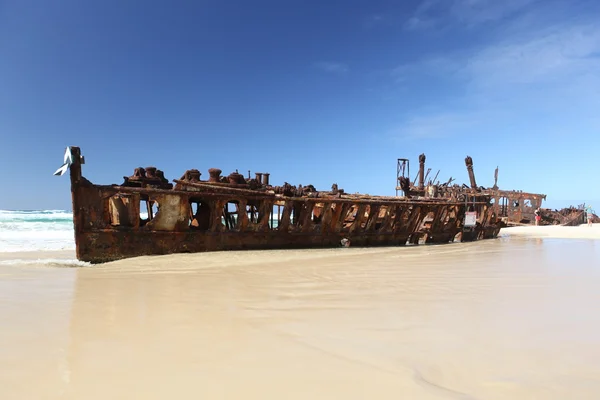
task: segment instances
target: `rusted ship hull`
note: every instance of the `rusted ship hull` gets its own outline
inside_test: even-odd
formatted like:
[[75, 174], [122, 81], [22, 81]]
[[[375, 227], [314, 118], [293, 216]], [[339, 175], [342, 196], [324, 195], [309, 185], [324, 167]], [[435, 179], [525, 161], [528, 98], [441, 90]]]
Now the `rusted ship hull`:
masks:
[[[340, 240], [349, 235], [305, 235], [295, 234], [283, 235], [254, 233], [246, 234], [233, 233], [223, 234], [199, 234], [192, 232], [162, 232], [158, 231], [137, 233], [89, 232], [81, 234], [77, 252], [79, 260], [94, 263], [99, 263], [146, 255], [159, 255], [179, 253], [194, 253], [225, 250], [249, 250], [286, 249], [327, 248], [340, 247]], [[365, 247], [388, 246], [398, 246], [406, 244], [409, 240], [411, 235], [401, 234], [396, 235], [382, 234], [372, 234], [368, 235], [349, 236], [353, 246]], [[453, 236], [448, 234], [442, 234], [434, 237], [426, 243], [447, 243], [452, 241]], [[496, 237], [497, 232], [490, 232], [483, 235], [469, 235], [462, 240], [467, 241]]]
[[[210, 181], [199, 181], [199, 171], [190, 170], [173, 185], [167, 182], [159, 171], [149, 168], [149, 175], [139, 169], [134, 176], [126, 178], [124, 184], [107, 186], [93, 184], [81, 175], [81, 158], [79, 148], [71, 146], [72, 161], [70, 168], [77, 259], [97, 263], [139, 256], [226, 250], [311, 248], [326, 247], [338, 247], [343, 239], [354, 246], [395, 246], [426, 243], [446, 243], [454, 241], [469, 241], [496, 237], [501, 227], [487, 195], [472, 193], [460, 200], [348, 195], [334, 187], [330, 193], [291, 187], [287, 184], [282, 187], [269, 186], [268, 179], [246, 179], [230, 175], [228, 181], [219, 176], [221, 170], [212, 170]], [[465, 223], [468, 212], [472, 223]]]

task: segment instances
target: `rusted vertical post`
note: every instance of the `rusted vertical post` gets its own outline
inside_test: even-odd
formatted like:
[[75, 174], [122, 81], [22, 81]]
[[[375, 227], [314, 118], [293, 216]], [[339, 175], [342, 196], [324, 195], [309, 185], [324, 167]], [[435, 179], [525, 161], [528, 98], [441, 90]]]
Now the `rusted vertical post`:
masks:
[[418, 188], [421, 190], [425, 189], [424, 188], [424, 176], [425, 162], [426, 158], [425, 154], [421, 154], [419, 157], [419, 165], [420, 163], [419, 170], [419, 177]]
[[82, 176], [81, 171], [81, 155], [80, 148], [75, 146], [71, 146], [72, 163], [69, 168], [70, 168], [70, 173], [71, 185], [77, 185], [81, 179]]
[[82, 176], [81, 169], [81, 153], [79, 147], [71, 146], [70, 149], [72, 157], [72, 163], [69, 167], [70, 171], [70, 175], [72, 199], [72, 204], [73, 220], [75, 229], [74, 236], [76, 247], [76, 255], [79, 260], [83, 255], [80, 253], [79, 240], [78, 236], [82, 233], [84, 225], [83, 216], [79, 202], [81, 197], [78, 192]]
[[269, 179], [270, 173], [263, 173], [263, 184], [264, 186], [268, 186], [269, 184]]
[[467, 167], [468, 172], [471, 185], [471, 188], [476, 189], [477, 189], [477, 186], [474, 174], [473, 167], [473, 162], [471, 157], [467, 156], [465, 159], [465, 163]]

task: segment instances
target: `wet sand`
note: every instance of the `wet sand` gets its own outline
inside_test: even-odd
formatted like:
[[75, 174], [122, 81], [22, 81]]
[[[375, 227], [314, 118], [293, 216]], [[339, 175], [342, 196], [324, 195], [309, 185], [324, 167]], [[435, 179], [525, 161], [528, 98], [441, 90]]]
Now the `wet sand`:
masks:
[[20, 254], [20, 260], [31, 259], [29, 264], [7, 262], [6, 254], [0, 261], [0, 399], [162, 399], [166, 398], [339, 399], [600, 399], [600, 272], [600, 241], [574, 238], [564, 240], [557, 231], [542, 239], [543, 226], [526, 232], [503, 230], [499, 239], [473, 243], [393, 248], [209, 253], [137, 258], [90, 267], [66, 268], [57, 263], [36, 263], [37, 258], [69, 259], [69, 254]]

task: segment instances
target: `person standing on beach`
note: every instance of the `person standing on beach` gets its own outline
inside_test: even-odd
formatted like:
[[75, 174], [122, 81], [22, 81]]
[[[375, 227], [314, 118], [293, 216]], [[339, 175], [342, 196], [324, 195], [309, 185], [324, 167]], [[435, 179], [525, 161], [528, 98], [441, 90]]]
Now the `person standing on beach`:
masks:
[[538, 226], [541, 220], [541, 211], [539, 207], [534, 211], [535, 217], [535, 225]]
[[592, 205], [588, 205], [586, 208], [587, 223], [591, 228], [592, 224], [592, 223], [594, 211], [591, 206]]

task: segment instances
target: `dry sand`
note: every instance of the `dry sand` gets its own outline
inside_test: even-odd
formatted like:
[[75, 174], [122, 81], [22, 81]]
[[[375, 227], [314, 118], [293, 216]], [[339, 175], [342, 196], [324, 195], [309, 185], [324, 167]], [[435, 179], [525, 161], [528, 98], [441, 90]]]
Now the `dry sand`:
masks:
[[[72, 258], [68, 253], [3, 255], [0, 264], [0, 399], [10, 399], [332, 399], [600, 399], [600, 271], [600, 243], [577, 231], [600, 232], [596, 226], [559, 229], [552, 227], [504, 229], [499, 239], [472, 243], [395, 248], [207, 253], [138, 258], [84, 268], [62, 268], [60, 262], [35, 262], [36, 258], [60, 260]], [[10, 262], [10, 257], [32, 262]]]
[[500, 235], [505, 236], [509, 235], [512, 236], [528, 237], [537, 238], [553, 238], [576, 239], [600, 239], [600, 224], [593, 224], [590, 226], [585, 224], [577, 226], [522, 226], [506, 228], [502, 229]]

